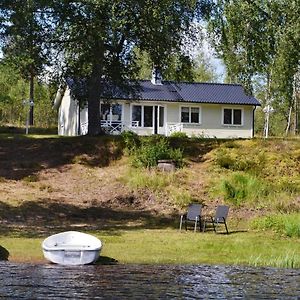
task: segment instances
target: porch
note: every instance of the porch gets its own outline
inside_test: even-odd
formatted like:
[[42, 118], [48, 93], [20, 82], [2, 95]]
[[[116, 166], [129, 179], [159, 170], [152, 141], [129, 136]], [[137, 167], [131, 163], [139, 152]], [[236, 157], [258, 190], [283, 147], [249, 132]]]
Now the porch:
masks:
[[[132, 121], [131, 124], [125, 124], [125, 123], [121, 121], [101, 120], [101, 127], [103, 131], [107, 134], [112, 135], [118, 135], [122, 133], [124, 131], [134, 131], [134, 129], [138, 127], [138, 122], [136, 121]], [[88, 132], [88, 122], [85, 122], [80, 124], [80, 129], [81, 135], [86, 135]]]
[[[107, 134], [112, 135], [118, 135], [125, 131], [130, 131], [134, 132], [139, 135], [149, 135], [144, 133], [146, 128], [150, 134], [154, 134], [154, 127], [144, 127], [139, 126], [139, 121], [131, 121], [129, 124], [122, 121], [114, 120], [116, 121], [110, 120], [101, 120], [101, 127], [103, 131]], [[191, 124], [179, 123], [166, 123], [164, 127], [165, 128], [164, 132], [159, 133], [168, 136], [175, 132], [185, 132], [185, 129], [199, 127], [197, 126], [191, 126]], [[88, 132], [88, 122], [83, 122], [85, 123], [81, 123], [80, 129], [81, 135], [86, 135]]]

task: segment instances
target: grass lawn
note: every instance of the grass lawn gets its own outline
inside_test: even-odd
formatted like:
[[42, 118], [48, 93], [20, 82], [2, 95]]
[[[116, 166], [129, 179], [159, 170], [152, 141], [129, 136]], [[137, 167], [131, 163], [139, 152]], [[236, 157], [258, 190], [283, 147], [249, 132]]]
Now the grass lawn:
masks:
[[[152, 229], [147, 230], [122, 230], [114, 232], [106, 231], [95, 231], [90, 233], [100, 238], [103, 243], [103, 247], [99, 263], [107, 263], [115, 261], [122, 264], [129, 264], [133, 263], [142, 264], [225, 264], [284, 267], [291, 268], [300, 268], [300, 240], [293, 238], [285, 238], [266, 232], [235, 232], [228, 235], [224, 234], [214, 234], [213, 232], [195, 233], [192, 231], [184, 231], [180, 232], [174, 229], [166, 229], [162, 230]], [[41, 244], [43, 239], [39, 238], [20, 238], [5, 236], [0, 237], [0, 244], [10, 252], [9, 260], [17, 262], [27, 262], [46, 263], [42, 253]]]
[[[47, 131], [42, 135], [28, 135], [4, 133], [0, 131], [0, 260], [9, 252], [8, 260], [16, 262], [47, 263], [43, 256], [41, 245], [43, 239], [52, 234], [68, 230], [77, 230], [93, 234], [101, 239], [104, 245], [99, 263], [142, 264], [228, 264], [300, 268], [299, 187], [299, 165], [300, 161], [299, 140], [254, 140], [221, 141], [197, 139], [171, 139], [172, 145], [183, 149], [187, 165], [171, 174], [163, 173], [155, 169], [135, 169], [120, 137], [81, 137], [57, 138]], [[199, 233], [178, 231], [179, 216], [187, 205], [192, 202], [203, 203], [203, 215], [213, 213], [218, 204], [230, 205], [229, 220], [230, 234]]]

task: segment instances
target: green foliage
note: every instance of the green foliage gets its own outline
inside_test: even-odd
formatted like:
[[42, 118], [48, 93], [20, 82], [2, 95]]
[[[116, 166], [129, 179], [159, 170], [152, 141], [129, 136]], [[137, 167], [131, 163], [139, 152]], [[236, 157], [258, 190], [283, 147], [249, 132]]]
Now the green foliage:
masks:
[[135, 191], [147, 189], [154, 193], [156, 197], [157, 201], [162, 201], [165, 203], [169, 203], [178, 207], [185, 208], [189, 204], [193, 202], [199, 202], [199, 199], [195, 199], [189, 190], [183, 188], [181, 182], [181, 178], [182, 174], [178, 171], [169, 173], [165, 172], [159, 172], [154, 169], [150, 170], [138, 169], [130, 169], [121, 180], [123, 182], [131, 189]]
[[123, 140], [125, 147], [125, 149], [130, 153], [128, 154], [132, 154], [135, 150], [139, 148], [141, 143], [139, 136], [135, 133], [131, 131], [123, 131], [121, 134], [121, 136]]
[[23, 178], [23, 181], [28, 183], [33, 182], [38, 182], [39, 180], [38, 176], [34, 174], [33, 175], [29, 175]]
[[[197, 56], [193, 59], [187, 56], [176, 53], [169, 56], [168, 63], [165, 67], [163, 71], [163, 80], [184, 81], [207, 82], [214, 82], [218, 81], [218, 77], [209, 57], [206, 56], [203, 51], [199, 51]], [[135, 49], [137, 60], [137, 64], [139, 67], [139, 71], [136, 79], [151, 79], [152, 73], [153, 64], [151, 62], [150, 56], [145, 52], [140, 51], [139, 49]]]
[[261, 196], [265, 196], [268, 192], [268, 187], [261, 181], [257, 178], [253, 176], [245, 174], [238, 173], [234, 173], [226, 179], [221, 180], [221, 191], [226, 201], [231, 203], [236, 206], [240, 206], [246, 202], [255, 202], [260, 199]]
[[[179, 215], [170, 219], [176, 224], [162, 222], [162, 218], [143, 214], [138, 219], [135, 213], [131, 219], [123, 218], [119, 220], [107, 220], [107, 224], [112, 226], [103, 227], [99, 230], [86, 231], [102, 240], [105, 246], [100, 256], [115, 258], [120, 264], [191, 264], [264, 266], [282, 268], [300, 268], [299, 244], [298, 240], [284, 238], [265, 233], [243, 232], [227, 235], [209, 233], [201, 234], [195, 234], [193, 230], [178, 232]], [[33, 238], [28, 234], [24, 238], [24, 232], [30, 232], [23, 226], [14, 230], [3, 228], [4, 232], [0, 237], [2, 247], [9, 249], [11, 261], [34, 263], [43, 261], [43, 256], [40, 247], [43, 238]], [[68, 227], [61, 223], [57, 230], [68, 230]], [[222, 255], [212, 255], [212, 253], [222, 253]]]
[[199, 82], [218, 82], [218, 76], [214, 67], [209, 57], [202, 51], [200, 51], [194, 61], [194, 67], [192, 71], [193, 73], [193, 77], [194, 81]]
[[165, 188], [174, 182], [176, 176], [172, 173], [160, 173], [153, 171], [148, 171], [136, 169], [135, 170], [131, 170], [126, 174], [126, 178], [121, 179], [128, 185], [128, 187], [135, 190], [139, 189], [143, 189], [147, 188], [156, 193], [162, 192], [164, 188]]
[[213, 8], [208, 15], [209, 31], [211, 38], [217, 52], [226, 65], [230, 82], [242, 82], [249, 93], [254, 93], [254, 84], [257, 78], [263, 83], [263, 88], [257, 94], [261, 100], [263, 105], [272, 103], [277, 112], [271, 116], [272, 133], [285, 134], [284, 127], [290, 130], [292, 118], [295, 130], [299, 126], [294, 119], [299, 112], [296, 103], [299, 92], [299, 51], [298, 47], [300, 43], [299, 24], [298, 20], [300, 9], [297, 0], [285, 1], [276, 0], [269, 2], [255, 0], [251, 1], [242, 0], [238, 1], [219, 1], [210, 7]]
[[[26, 120], [28, 116], [28, 107], [23, 106], [23, 100], [28, 99], [29, 89], [29, 85], [27, 81], [22, 78], [18, 71], [10, 66], [0, 63], [0, 125], [4, 125], [8, 124], [11, 126], [25, 126]], [[43, 128], [56, 127], [57, 121], [57, 113], [52, 108], [52, 96], [48, 86], [35, 80], [35, 89], [34, 93], [35, 103], [34, 109], [36, 113], [35, 122], [35, 126]]]
[[298, 256], [296, 252], [292, 252], [290, 251], [285, 254], [283, 254], [278, 257], [276, 257], [272, 256], [266, 259], [260, 255], [256, 256], [251, 255], [249, 262], [249, 264], [256, 267], [261, 266], [272, 266], [276, 268], [288, 268], [290, 269], [295, 268], [299, 268], [300, 264], [299, 254]]
[[257, 218], [252, 221], [251, 226], [253, 229], [264, 230], [271, 230], [277, 233], [282, 234], [289, 237], [300, 237], [300, 213], [295, 213], [297, 214], [283, 214], [271, 215], [264, 217]]
[[173, 203], [177, 206], [181, 208], [185, 208], [191, 203], [198, 202], [196, 198], [195, 200], [194, 198], [188, 190], [182, 188], [178, 188], [176, 189], [172, 189], [170, 192], [170, 197]]
[[245, 156], [240, 157], [223, 149], [220, 149], [216, 154], [215, 163], [220, 167], [225, 169], [229, 169], [235, 171], [245, 171], [252, 170], [253, 173], [255, 173], [256, 169], [261, 167], [260, 162], [262, 161], [257, 161], [250, 158], [248, 158], [244, 155]]
[[299, 162], [297, 151], [299, 145], [299, 141], [291, 141], [279, 140], [273, 141], [261, 140], [237, 141], [224, 142], [219, 148], [211, 152], [212, 158], [215, 165], [214, 169], [218, 174], [217, 178], [213, 178], [211, 191], [214, 196], [223, 196], [227, 201], [239, 206], [244, 206], [267, 207], [277, 211], [285, 211], [289, 212], [297, 210], [297, 205], [293, 205], [293, 198], [299, 195], [300, 189]]
[[177, 131], [179, 132], [174, 132], [169, 136], [172, 138], [178, 138], [183, 139], [188, 138], [187, 134], [185, 132], [181, 132]]
[[156, 136], [143, 140], [141, 147], [135, 150], [133, 164], [137, 167], [153, 167], [157, 165], [158, 160], [169, 159], [173, 160], [178, 167], [182, 166], [183, 162], [183, 153], [181, 149], [173, 149], [171, 148], [167, 139], [163, 137], [154, 137]]

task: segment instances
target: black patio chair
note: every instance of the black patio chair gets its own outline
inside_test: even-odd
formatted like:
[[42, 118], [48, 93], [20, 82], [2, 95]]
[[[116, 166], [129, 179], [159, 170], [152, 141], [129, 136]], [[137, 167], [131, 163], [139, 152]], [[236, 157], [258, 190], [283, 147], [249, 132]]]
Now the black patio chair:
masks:
[[203, 222], [203, 231], [204, 233], [207, 223], [211, 223], [213, 226], [214, 231], [216, 232], [216, 228], [217, 228], [219, 224], [224, 224], [226, 229], [226, 233], [229, 234], [227, 226], [226, 221], [228, 214], [229, 210], [229, 206], [222, 205], [218, 205], [220, 206], [217, 206], [215, 216], [213, 217], [207, 217], [202, 220]]
[[188, 207], [187, 213], [183, 215], [181, 215], [180, 220], [180, 231], [182, 228], [182, 224], [184, 221], [185, 227], [185, 228], [187, 231], [188, 223], [194, 223], [194, 231], [198, 230], [197, 229], [197, 225], [199, 224], [199, 229], [201, 232], [201, 215], [202, 205], [200, 204], [190, 204]]

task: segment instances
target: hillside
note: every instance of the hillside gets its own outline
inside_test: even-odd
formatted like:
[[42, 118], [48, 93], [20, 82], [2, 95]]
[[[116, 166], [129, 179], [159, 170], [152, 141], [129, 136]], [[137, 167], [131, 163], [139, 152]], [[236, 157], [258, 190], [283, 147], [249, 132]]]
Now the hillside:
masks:
[[[185, 167], [171, 174], [153, 170], [132, 168], [121, 137], [78, 137], [74, 138], [32, 137], [27, 138], [17, 135], [2, 135], [0, 139], [0, 231], [4, 232], [9, 229], [14, 231], [33, 228], [42, 231], [49, 227], [72, 226], [98, 228], [112, 225], [135, 227], [146, 226], [152, 227], [163, 224], [177, 226], [179, 213], [188, 202], [195, 201], [203, 203], [205, 213], [211, 212], [217, 203], [228, 203], [231, 207], [230, 216], [233, 221], [252, 218], [256, 216], [280, 211], [291, 212], [300, 212], [299, 188], [300, 140], [253, 140], [225, 141], [193, 139], [171, 139], [171, 146], [184, 149]], [[267, 197], [260, 202], [251, 194], [230, 199], [219, 186], [224, 178], [229, 180], [237, 172], [249, 176], [258, 173], [271, 183], [275, 180], [280, 187], [276, 192], [269, 184], [269, 189], [273, 189], [274, 193], [263, 191]]]

